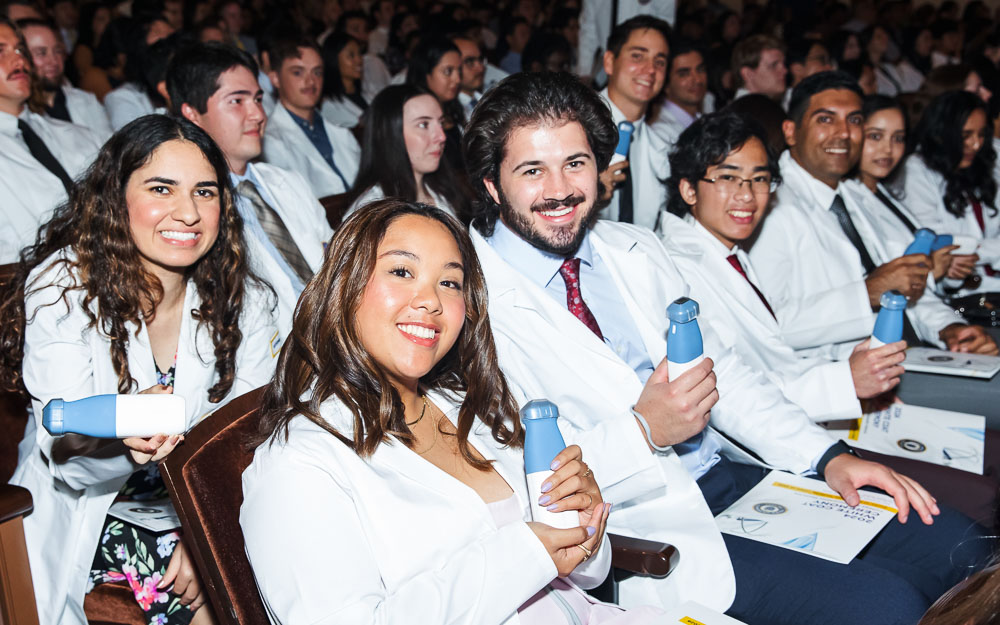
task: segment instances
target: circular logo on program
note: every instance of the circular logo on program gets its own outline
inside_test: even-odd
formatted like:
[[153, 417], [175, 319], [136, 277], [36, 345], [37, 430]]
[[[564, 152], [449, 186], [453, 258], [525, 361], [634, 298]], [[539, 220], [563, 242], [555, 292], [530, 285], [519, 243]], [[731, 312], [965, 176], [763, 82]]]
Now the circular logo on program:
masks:
[[781, 504], [764, 502], [753, 505], [753, 508], [756, 512], [767, 515], [778, 515], [787, 512], [787, 508]]
[[913, 453], [918, 453], [926, 451], [927, 447], [921, 442], [911, 439], [900, 439], [897, 443], [898, 446], [905, 451]]

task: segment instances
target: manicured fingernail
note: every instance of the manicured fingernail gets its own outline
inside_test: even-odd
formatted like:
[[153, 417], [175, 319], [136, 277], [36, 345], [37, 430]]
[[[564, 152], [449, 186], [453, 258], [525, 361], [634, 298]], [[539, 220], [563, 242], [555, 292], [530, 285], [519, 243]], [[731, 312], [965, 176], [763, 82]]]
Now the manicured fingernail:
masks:
[[[548, 503], [551, 499], [552, 498], [548, 495], [543, 495], [539, 500], [539, 505], [544, 505]], [[544, 486], [542, 490], [545, 490]]]
[[558, 503], [554, 503], [546, 507], [547, 510], [552, 511], [558, 508]]
[[550, 464], [550, 469], [553, 471], [557, 470], [560, 465], [561, 465], [560, 461], [556, 460], [555, 460]]
[[587, 532], [589, 536], [593, 536], [596, 532], [596, 528], [595, 528], [591, 526], [587, 526]]
[[541, 485], [540, 491], [544, 493], [549, 491], [552, 487], [552, 485], [550, 482], [546, 482]]
[[612, 503], [605, 503], [605, 509], [609, 512], [611, 511], [612, 507]]

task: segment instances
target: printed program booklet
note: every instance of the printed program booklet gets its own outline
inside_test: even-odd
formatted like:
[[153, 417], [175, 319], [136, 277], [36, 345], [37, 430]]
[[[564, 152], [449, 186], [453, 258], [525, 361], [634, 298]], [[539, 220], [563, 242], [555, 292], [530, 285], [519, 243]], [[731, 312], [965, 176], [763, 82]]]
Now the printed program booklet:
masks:
[[1000, 369], [1000, 357], [977, 354], [970, 354], [946, 351], [932, 348], [913, 347], [906, 350], [906, 357], [902, 364], [906, 371], [987, 379], [992, 378]]

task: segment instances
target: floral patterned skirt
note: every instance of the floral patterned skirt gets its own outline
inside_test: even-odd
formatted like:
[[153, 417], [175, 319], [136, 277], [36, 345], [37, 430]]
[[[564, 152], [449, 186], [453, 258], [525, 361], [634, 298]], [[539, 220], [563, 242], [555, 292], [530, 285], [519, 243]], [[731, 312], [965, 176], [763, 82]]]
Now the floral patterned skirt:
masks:
[[[172, 587], [158, 588], [180, 535], [177, 531], [155, 534], [143, 528], [132, 525], [109, 515], [106, 519], [100, 543], [93, 562], [88, 587], [88, 592], [96, 585], [109, 582], [127, 581], [140, 607], [146, 612], [150, 625], [188, 625], [195, 614], [180, 602], [180, 597], [172, 592]], [[120, 492], [122, 496], [137, 500], [163, 498], [167, 493], [155, 464], [134, 473]]]

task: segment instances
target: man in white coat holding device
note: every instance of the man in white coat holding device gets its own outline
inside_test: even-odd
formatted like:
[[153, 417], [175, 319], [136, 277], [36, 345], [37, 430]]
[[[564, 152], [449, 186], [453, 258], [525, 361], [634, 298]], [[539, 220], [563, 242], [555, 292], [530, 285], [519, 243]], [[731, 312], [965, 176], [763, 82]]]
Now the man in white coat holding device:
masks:
[[[938, 506], [917, 483], [882, 466], [859, 459], [812, 422], [760, 374], [722, 347], [709, 326], [703, 326], [706, 360], [673, 381], [667, 381], [665, 306], [689, 290], [654, 234], [640, 227], [593, 220], [599, 173], [606, 165], [618, 140], [613, 121], [598, 96], [570, 76], [520, 73], [501, 82], [480, 101], [463, 138], [466, 162], [480, 201], [473, 219], [474, 238], [489, 288], [491, 321], [502, 369], [520, 401], [544, 397], [559, 405], [564, 438], [586, 449], [607, 500], [616, 502], [609, 523], [619, 532], [672, 542], [683, 554], [679, 569], [663, 581], [637, 577], [622, 583], [622, 604], [656, 603], [667, 606], [692, 599], [750, 623], [916, 622], [932, 600], [962, 577], [947, 556], [969, 526], [968, 518]], [[730, 456], [754, 463], [753, 453], [775, 467], [803, 474], [816, 471], [851, 504], [859, 502], [858, 486], [875, 485], [894, 495], [901, 514], [870, 545], [865, 555], [845, 567], [741, 538], [720, 535], [712, 518], [763, 478], [762, 468], [733, 463]], [[920, 517], [903, 526], [912, 508]]]
[[279, 335], [286, 337], [291, 328], [292, 312], [305, 284], [322, 264], [324, 249], [332, 234], [323, 209], [300, 174], [263, 163], [250, 163], [261, 153], [261, 142], [267, 118], [262, 106], [263, 93], [257, 82], [257, 64], [249, 54], [224, 44], [200, 43], [178, 51], [170, 61], [166, 81], [173, 112], [200, 126], [215, 140], [227, 158], [238, 210], [243, 219], [250, 260], [256, 273], [267, 281], [276, 292]]

